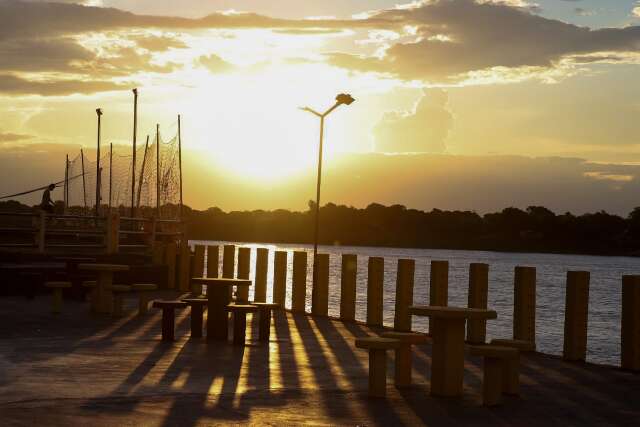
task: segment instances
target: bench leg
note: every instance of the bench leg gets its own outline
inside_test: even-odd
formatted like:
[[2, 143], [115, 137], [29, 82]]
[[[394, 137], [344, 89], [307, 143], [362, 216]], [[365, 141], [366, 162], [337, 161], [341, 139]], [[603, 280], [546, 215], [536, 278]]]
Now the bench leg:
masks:
[[172, 308], [166, 307], [162, 309], [162, 341], [174, 341], [175, 337], [174, 334], [175, 326], [174, 309]]
[[502, 389], [503, 381], [502, 377], [503, 367], [503, 360], [489, 357], [485, 357], [484, 360], [483, 387], [483, 404], [486, 406], [492, 406], [499, 405], [502, 401]]
[[369, 349], [369, 395], [373, 397], [384, 397], [386, 394], [386, 350], [376, 349]]
[[52, 313], [57, 314], [61, 312], [62, 305], [63, 299], [62, 289], [58, 288], [54, 288], [56, 289], [53, 289], [52, 300]]
[[504, 360], [503, 363], [503, 393], [511, 395], [519, 395], [519, 368], [520, 362], [518, 356], [517, 358]]
[[411, 344], [403, 344], [395, 350], [395, 387], [405, 387], [411, 385], [412, 361]]
[[259, 341], [269, 341], [270, 334], [271, 320], [271, 309], [262, 309], [259, 314]]
[[98, 302], [99, 300], [98, 291], [96, 287], [92, 287], [89, 294], [90, 307], [90, 311], [93, 313], [97, 313], [98, 311]]
[[203, 306], [195, 304], [191, 306], [191, 338], [201, 338], [203, 334], [202, 335], [203, 321]]
[[234, 312], [233, 315], [233, 341], [234, 345], [245, 345], [246, 323], [246, 313]]
[[142, 293], [142, 292], [138, 294], [139, 298], [138, 316], [139, 315], [143, 315], [147, 313], [148, 309], [149, 299], [146, 294], [147, 293]]
[[112, 315], [115, 317], [121, 317], [123, 313], [123, 309], [124, 295], [120, 293], [114, 293], [113, 298], [113, 306]]

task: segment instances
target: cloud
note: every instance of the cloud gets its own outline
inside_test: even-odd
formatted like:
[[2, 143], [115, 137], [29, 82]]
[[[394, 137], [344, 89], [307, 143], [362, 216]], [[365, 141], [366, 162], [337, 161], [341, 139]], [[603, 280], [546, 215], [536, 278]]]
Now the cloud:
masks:
[[28, 140], [33, 138], [33, 136], [32, 135], [20, 134], [12, 133], [10, 132], [4, 133], [0, 131], [0, 143], [11, 142], [16, 142]]
[[143, 34], [129, 37], [129, 40], [134, 41], [138, 47], [155, 52], [163, 52], [172, 49], [183, 49], [188, 47], [183, 41], [175, 37], [167, 35], [156, 36], [154, 35]]
[[632, 10], [632, 16], [640, 18], [640, 1], [638, 1], [635, 6]]
[[121, 90], [131, 87], [131, 84], [121, 84], [109, 81], [97, 80], [88, 81], [67, 79], [63, 80], [46, 80], [34, 81], [28, 80], [9, 74], [0, 74], [0, 93], [11, 95], [30, 95], [53, 96], [58, 96], [74, 94], [90, 94], [108, 91]]
[[422, 152], [441, 153], [445, 151], [445, 142], [451, 128], [453, 120], [452, 114], [448, 109], [448, 95], [444, 90], [432, 89], [425, 92], [423, 96], [418, 102], [414, 110], [409, 112], [399, 112], [386, 113], [376, 126], [374, 132], [377, 152], [398, 153], [403, 152]]
[[198, 57], [195, 61], [196, 64], [208, 69], [211, 73], [216, 74], [226, 73], [234, 70], [236, 66], [224, 60], [215, 54], [205, 55]]

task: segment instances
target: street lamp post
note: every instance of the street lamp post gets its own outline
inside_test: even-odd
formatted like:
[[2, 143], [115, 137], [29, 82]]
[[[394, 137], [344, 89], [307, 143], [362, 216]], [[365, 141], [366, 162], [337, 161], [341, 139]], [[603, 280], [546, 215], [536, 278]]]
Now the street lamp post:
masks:
[[99, 216], [99, 212], [101, 193], [100, 184], [101, 186], [100, 177], [100, 156], [101, 134], [101, 117], [103, 113], [99, 107], [96, 111], [98, 123], [97, 136], [97, 142], [96, 181], [96, 198], [95, 213], [96, 217]]
[[336, 98], [335, 104], [323, 113], [320, 113], [308, 107], [300, 108], [303, 110], [311, 113], [320, 118], [320, 126], [319, 149], [318, 156], [317, 179], [315, 214], [314, 237], [313, 262], [313, 292], [315, 292], [317, 280], [317, 252], [319, 228], [320, 191], [321, 187], [323, 150], [324, 126], [325, 118], [338, 107], [342, 105], [349, 105], [355, 101], [350, 94], [339, 94]]

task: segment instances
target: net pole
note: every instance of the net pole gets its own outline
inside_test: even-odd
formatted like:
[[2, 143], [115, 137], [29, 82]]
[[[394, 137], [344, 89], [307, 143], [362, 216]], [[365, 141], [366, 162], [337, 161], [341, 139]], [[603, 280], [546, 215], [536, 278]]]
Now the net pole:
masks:
[[142, 186], [144, 173], [146, 162], [148, 147], [149, 139], [149, 135], [147, 135], [143, 159], [141, 167], [140, 176], [138, 183], [137, 201], [136, 205], [139, 211], [140, 204]]
[[84, 158], [83, 149], [81, 149], [81, 164], [82, 168], [83, 188], [83, 193], [84, 211], [86, 215], [87, 204], [86, 195], [86, 181], [85, 177]]
[[68, 207], [68, 177], [69, 165], [68, 154], [66, 155], [65, 168], [65, 177], [63, 194], [64, 206], [64, 211], [66, 214]]
[[134, 100], [134, 116], [133, 135], [132, 158], [132, 171], [131, 178], [132, 176], [131, 191], [131, 216], [134, 217], [135, 215], [135, 206], [134, 202], [135, 192], [136, 153], [137, 137], [137, 112], [138, 96], [138, 92], [137, 88], [133, 88]]
[[100, 193], [100, 156], [101, 134], [101, 119], [102, 111], [99, 107], [96, 111], [98, 121], [97, 138], [97, 145], [96, 178], [96, 190], [95, 211], [95, 215], [99, 217]]
[[113, 143], [110, 143], [109, 172], [109, 201], [108, 206], [109, 208], [109, 212], [111, 212], [112, 202], [112, 174], [113, 170], [112, 166], [113, 156]]
[[160, 217], [160, 168], [159, 170], [160, 160], [159, 159], [160, 155], [159, 124], [157, 124], [156, 129], [156, 213], [157, 217]]
[[181, 117], [182, 116], [178, 115], [178, 143], [179, 165], [179, 196], [180, 200], [179, 211], [179, 219], [182, 219], [183, 209], [183, 189], [182, 172], [181, 137]]

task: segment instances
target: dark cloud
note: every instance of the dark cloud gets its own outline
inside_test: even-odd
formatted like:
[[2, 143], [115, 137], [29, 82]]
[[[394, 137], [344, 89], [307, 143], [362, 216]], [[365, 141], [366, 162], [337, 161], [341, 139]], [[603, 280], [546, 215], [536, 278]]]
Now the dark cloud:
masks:
[[73, 63], [90, 61], [94, 59], [94, 54], [78, 44], [72, 39], [68, 38], [45, 39], [36, 38], [34, 39], [12, 39], [0, 41], [0, 71], [24, 71], [28, 72], [47, 71], [67, 72], [73, 70]]
[[0, 143], [9, 142], [18, 142], [28, 140], [33, 138], [33, 135], [19, 134], [9, 132], [5, 133], [1, 131], [0, 132]]
[[0, 74], [0, 93], [11, 95], [30, 95], [57, 96], [75, 94], [90, 94], [107, 91], [121, 90], [131, 87], [131, 84], [120, 84], [109, 81], [97, 80], [86, 81], [78, 80], [44, 80], [32, 81], [8, 74]]
[[445, 151], [445, 142], [451, 128], [453, 120], [452, 114], [448, 109], [448, 96], [445, 91], [436, 89], [426, 91], [417, 104], [414, 111], [397, 113], [399, 112], [386, 113], [374, 129], [376, 151], [396, 153], [403, 152], [422, 152], [441, 153]]
[[230, 72], [236, 69], [234, 65], [224, 60], [215, 54], [205, 55], [198, 57], [195, 61], [196, 64], [206, 68], [213, 74], [218, 74]]

